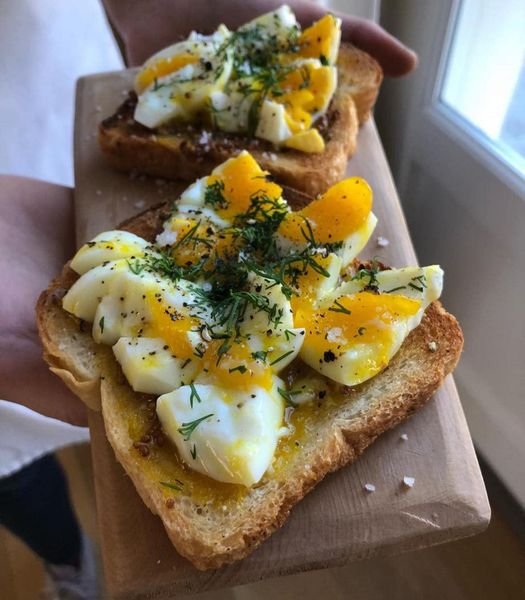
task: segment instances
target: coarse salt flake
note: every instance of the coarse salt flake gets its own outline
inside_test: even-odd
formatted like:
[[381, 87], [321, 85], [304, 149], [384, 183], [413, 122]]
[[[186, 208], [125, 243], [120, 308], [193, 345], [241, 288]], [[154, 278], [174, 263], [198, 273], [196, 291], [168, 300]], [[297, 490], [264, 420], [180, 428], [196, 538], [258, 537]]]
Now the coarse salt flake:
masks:
[[364, 486], [364, 488], [367, 492], [372, 493], [376, 491], [376, 489], [375, 485], [370, 483], [366, 483]]
[[389, 246], [390, 242], [388, 239], [382, 236], [378, 236], [376, 242], [378, 247], [385, 247]]
[[403, 481], [403, 483], [406, 487], [411, 488], [414, 486], [415, 482], [415, 478], [410, 476], [404, 476]]
[[337, 342], [341, 340], [342, 330], [340, 327], [333, 327], [327, 331], [326, 337], [327, 341], [331, 343]]
[[207, 145], [210, 140], [211, 135], [210, 134], [208, 131], [204, 130], [201, 134], [198, 141], [200, 145]]

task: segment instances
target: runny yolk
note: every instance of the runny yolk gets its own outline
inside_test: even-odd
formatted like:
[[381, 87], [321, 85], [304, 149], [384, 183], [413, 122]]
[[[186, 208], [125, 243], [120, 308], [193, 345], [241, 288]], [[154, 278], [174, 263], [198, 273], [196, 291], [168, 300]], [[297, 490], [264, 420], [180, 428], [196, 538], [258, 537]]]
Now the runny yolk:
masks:
[[229, 388], [246, 390], [256, 385], [268, 390], [272, 388], [273, 380], [271, 370], [264, 364], [253, 359], [251, 349], [248, 344], [242, 341], [233, 341], [228, 351], [219, 358], [219, 349], [223, 340], [216, 340], [211, 342], [202, 359], [202, 370], [216, 385]]
[[165, 343], [169, 346], [170, 352], [179, 359], [185, 360], [194, 356], [194, 349], [187, 335], [190, 330], [198, 327], [198, 321], [194, 318], [180, 314], [176, 314], [175, 310], [171, 307], [167, 307], [160, 297], [151, 296], [146, 299], [150, 314], [150, 319], [148, 323], [144, 328], [144, 334], [150, 337], [157, 337], [163, 339]]
[[[324, 283], [326, 277], [311, 267], [304, 272], [299, 274], [296, 278], [296, 282], [297, 294], [294, 294], [290, 299], [291, 306], [294, 314], [303, 307], [312, 307], [317, 298], [317, 294], [320, 286]], [[328, 271], [331, 265], [332, 257], [328, 256], [316, 256], [316, 262], [319, 266]]]
[[196, 219], [178, 218], [176, 217], [171, 219], [169, 228], [177, 234], [177, 239], [171, 250], [171, 254], [176, 259], [177, 264], [186, 266], [196, 263], [203, 255], [208, 254], [215, 244], [216, 239], [214, 230], [208, 225], [199, 223]]
[[248, 211], [251, 205], [252, 198], [256, 195], [266, 196], [273, 201], [282, 197], [282, 188], [275, 183], [266, 179], [267, 172], [263, 171], [252, 156], [247, 153], [243, 153], [224, 164], [220, 172], [209, 176], [206, 181], [206, 185], [210, 186], [219, 181], [225, 183], [222, 193], [228, 205], [223, 208], [217, 207], [216, 212], [221, 218], [231, 221], [237, 215]]
[[341, 241], [364, 225], [370, 213], [372, 206], [372, 190], [366, 181], [358, 177], [352, 177], [344, 180], [330, 187], [324, 194], [300, 211], [289, 213], [279, 227], [278, 233], [284, 237], [296, 243], [306, 243], [308, 230], [305, 220], [309, 223], [316, 241], [323, 244]]
[[321, 59], [323, 57], [331, 62], [337, 58], [332, 56], [334, 39], [338, 36], [337, 25], [337, 21], [333, 16], [328, 14], [303, 31], [298, 40], [299, 50], [299, 55], [304, 57]]
[[186, 53], [164, 58], [159, 58], [150, 65], [143, 68], [137, 75], [135, 81], [135, 90], [139, 95], [157, 79], [168, 75], [183, 68], [189, 64], [193, 64], [199, 61], [198, 57], [192, 54]]
[[221, 355], [220, 348], [225, 340], [219, 339], [209, 342], [202, 356], [198, 356], [188, 337], [188, 332], [198, 330], [200, 321], [191, 317], [180, 315], [175, 315], [175, 311], [167, 306], [162, 302], [158, 302], [158, 298], [152, 297], [147, 300], [150, 313], [150, 321], [144, 328], [145, 336], [163, 338], [173, 355], [182, 360], [191, 359], [196, 375], [202, 375], [213, 384], [234, 389], [248, 389], [255, 385], [262, 387], [269, 390], [273, 383], [271, 370], [263, 363], [255, 360], [252, 356], [252, 350], [245, 341], [233, 341], [227, 351]]
[[275, 101], [284, 105], [286, 109], [286, 118], [287, 124], [293, 133], [309, 129], [312, 124], [312, 114], [324, 109], [329, 101], [336, 86], [335, 72], [333, 67], [315, 67], [311, 65], [305, 65], [293, 71], [283, 80], [281, 87], [284, 92], [271, 98]]
[[305, 305], [301, 306], [295, 314], [295, 326], [307, 328], [303, 349], [322, 360], [329, 361], [336, 360], [347, 351], [361, 344], [368, 344], [375, 347], [373, 361], [368, 355], [365, 359], [367, 364], [363, 366], [366, 370], [366, 377], [376, 373], [388, 363], [391, 347], [394, 337], [395, 324], [415, 315], [420, 308], [422, 302], [399, 295], [383, 294], [378, 295], [370, 292], [363, 292], [352, 295], [342, 296], [331, 306], [321, 309], [310, 308]]

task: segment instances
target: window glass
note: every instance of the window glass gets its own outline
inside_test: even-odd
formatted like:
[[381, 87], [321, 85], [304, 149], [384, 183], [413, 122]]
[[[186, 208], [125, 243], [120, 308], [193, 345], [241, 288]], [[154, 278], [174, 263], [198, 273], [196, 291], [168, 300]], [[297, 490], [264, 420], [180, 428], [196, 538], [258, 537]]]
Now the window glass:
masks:
[[454, 110], [476, 128], [497, 153], [525, 177], [525, 0], [462, 0], [454, 32], [440, 96], [442, 102]]

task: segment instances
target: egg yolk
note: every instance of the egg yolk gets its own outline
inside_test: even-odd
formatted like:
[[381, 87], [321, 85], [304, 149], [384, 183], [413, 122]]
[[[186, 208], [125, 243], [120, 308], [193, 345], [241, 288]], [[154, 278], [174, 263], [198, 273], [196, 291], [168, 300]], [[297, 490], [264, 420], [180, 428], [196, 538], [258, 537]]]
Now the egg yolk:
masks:
[[226, 202], [226, 207], [216, 207], [216, 212], [220, 217], [231, 221], [236, 215], [247, 212], [251, 205], [253, 197], [257, 195], [265, 196], [272, 200], [278, 200], [282, 195], [282, 187], [267, 179], [268, 172], [262, 170], [252, 156], [247, 153], [242, 153], [237, 157], [225, 163], [219, 172], [208, 177], [205, 184], [209, 187], [221, 181], [224, 185], [222, 194]]
[[179, 70], [189, 64], [193, 64], [199, 61], [198, 57], [192, 54], [186, 53], [164, 58], [160, 58], [151, 64], [142, 69], [137, 75], [135, 81], [135, 90], [139, 95], [157, 79], [166, 76]]
[[321, 361], [328, 362], [337, 360], [347, 351], [360, 344], [369, 344], [375, 347], [375, 355], [372, 360], [368, 359], [362, 367], [363, 371], [362, 375], [368, 377], [378, 372], [388, 364], [394, 333], [395, 324], [415, 315], [420, 308], [422, 302], [399, 295], [375, 294], [368, 291], [341, 297], [330, 307], [321, 310], [303, 306], [295, 313], [295, 326], [306, 327], [306, 335], [303, 348], [319, 356]]
[[311, 127], [313, 119], [312, 115], [326, 107], [336, 86], [336, 76], [332, 67], [318, 67], [307, 64], [297, 68], [286, 76], [280, 85], [279, 94], [271, 94], [272, 100], [285, 106], [285, 118], [288, 126], [293, 134], [307, 130]]
[[338, 34], [338, 29], [336, 19], [331, 15], [326, 15], [314, 23], [308, 28], [303, 31], [299, 38], [298, 43], [300, 47], [299, 55], [308, 58], [315, 58], [323, 60], [322, 56], [331, 63], [336, 59], [332, 56], [332, 49], [333, 41]]
[[364, 225], [370, 213], [372, 206], [372, 190], [366, 181], [357, 177], [346, 179], [332, 186], [320, 197], [300, 211], [289, 213], [279, 227], [278, 233], [284, 237], [296, 243], [303, 243], [307, 241], [308, 230], [305, 220], [309, 223], [315, 238], [316, 242], [325, 244], [341, 241]]
[[151, 296], [146, 299], [149, 312], [150, 318], [144, 328], [143, 334], [148, 337], [157, 337], [163, 339], [169, 347], [171, 353], [178, 358], [183, 360], [194, 357], [194, 349], [188, 337], [188, 332], [198, 326], [198, 320], [178, 313], [172, 308], [167, 306], [162, 300], [161, 296]]
[[208, 254], [215, 245], [215, 233], [209, 224], [203, 224], [194, 219], [181, 218], [175, 217], [170, 220], [170, 227], [177, 235], [177, 239], [174, 245], [171, 249], [171, 254], [176, 260], [178, 264], [188, 266], [196, 263], [203, 255]]
[[257, 361], [252, 357], [252, 350], [246, 342], [241, 340], [232, 341], [226, 351], [221, 350], [224, 340], [220, 339], [213, 340], [205, 345], [200, 357], [189, 339], [188, 334], [191, 330], [195, 331], [199, 329], [199, 321], [194, 318], [178, 314], [171, 308], [166, 306], [159, 297], [152, 296], [147, 300], [150, 318], [143, 331], [144, 335], [163, 339], [173, 355], [182, 360], [191, 359], [198, 373], [202, 373], [213, 383], [222, 387], [245, 390], [255, 385], [262, 387], [269, 390], [273, 386], [272, 373], [263, 362]]
[[263, 363], [253, 359], [251, 349], [247, 343], [241, 340], [232, 342], [229, 349], [221, 355], [220, 350], [223, 340], [214, 340], [210, 344], [202, 360], [202, 369], [212, 381], [216, 385], [229, 388], [246, 390], [256, 385], [268, 390], [272, 387], [273, 382], [271, 370]]
[[[317, 291], [325, 279], [325, 276], [312, 268], [307, 268], [305, 271], [296, 276], [295, 282], [295, 286], [297, 290], [297, 294], [292, 296], [290, 299], [291, 306], [294, 314], [304, 306], [308, 307], [313, 305], [317, 298]], [[316, 262], [322, 269], [328, 270], [332, 258], [328, 257], [316, 256]]]

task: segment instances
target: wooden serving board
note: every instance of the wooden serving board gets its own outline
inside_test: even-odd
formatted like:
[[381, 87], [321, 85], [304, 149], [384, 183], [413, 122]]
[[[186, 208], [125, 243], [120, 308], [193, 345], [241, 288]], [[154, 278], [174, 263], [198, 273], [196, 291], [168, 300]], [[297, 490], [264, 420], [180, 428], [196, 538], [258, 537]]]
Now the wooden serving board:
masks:
[[[489, 523], [490, 509], [470, 436], [453, 380], [450, 376], [434, 399], [414, 416], [396, 429], [385, 434], [354, 464], [328, 477], [294, 509], [287, 523], [248, 558], [232, 566], [209, 572], [200, 572], [178, 554], [170, 543], [159, 519], [149, 512], [136, 493], [131, 482], [115, 459], [105, 435], [101, 415], [90, 413], [94, 469], [103, 558], [108, 592], [118, 599], [170, 598], [177, 592], [199, 591], [234, 585], [300, 571], [337, 566], [354, 560], [421, 548], [481, 532]], [[115, 110], [130, 86], [130, 71], [85, 77], [78, 82], [75, 133], [75, 193], [77, 240], [79, 245], [103, 230], [111, 229], [123, 220], [166, 199], [174, 198], [184, 185], [116, 173], [106, 166], [98, 149], [96, 135], [98, 121]], [[416, 265], [416, 258], [393, 182], [374, 123], [370, 121], [361, 129], [357, 154], [349, 163], [348, 174], [366, 177], [374, 191], [374, 210], [380, 224], [362, 257], [378, 256], [392, 266]], [[404, 475], [416, 478], [412, 489], [403, 485]], [[391, 242], [385, 248], [377, 245], [378, 235]], [[366, 492], [365, 483], [375, 484], [375, 492]]]

